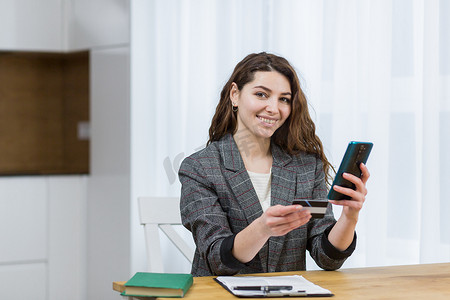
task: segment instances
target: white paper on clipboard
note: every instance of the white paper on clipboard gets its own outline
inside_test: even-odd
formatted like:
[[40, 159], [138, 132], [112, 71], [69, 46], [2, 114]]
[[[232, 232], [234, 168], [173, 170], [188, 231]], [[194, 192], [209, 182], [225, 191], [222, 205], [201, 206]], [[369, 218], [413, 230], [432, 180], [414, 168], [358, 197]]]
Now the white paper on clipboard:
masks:
[[[334, 296], [330, 291], [319, 286], [309, 281], [302, 276], [298, 275], [292, 275], [290, 276], [218, 276], [215, 280], [217, 281], [232, 294], [239, 297], [273, 297], [280, 296], [278, 297], [295, 296]], [[272, 286], [292, 286], [292, 289], [279, 291], [268, 293], [263, 290], [236, 290], [235, 287], [244, 287], [246, 286], [259, 286], [263, 287]]]

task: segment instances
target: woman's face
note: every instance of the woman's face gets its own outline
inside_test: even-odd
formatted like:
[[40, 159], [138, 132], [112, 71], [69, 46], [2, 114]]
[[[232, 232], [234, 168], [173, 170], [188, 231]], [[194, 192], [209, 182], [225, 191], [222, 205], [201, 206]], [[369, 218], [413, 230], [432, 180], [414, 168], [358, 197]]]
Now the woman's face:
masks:
[[250, 133], [253, 137], [267, 139], [271, 137], [277, 129], [281, 127], [289, 116], [291, 111], [291, 98], [292, 96], [290, 84], [287, 78], [279, 72], [273, 71], [267, 72], [263, 71], [254, 72], [254, 80], [248, 83], [239, 91], [237, 85], [233, 83], [230, 95], [231, 100], [234, 106], [238, 106], [237, 119], [237, 131], [241, 133]]

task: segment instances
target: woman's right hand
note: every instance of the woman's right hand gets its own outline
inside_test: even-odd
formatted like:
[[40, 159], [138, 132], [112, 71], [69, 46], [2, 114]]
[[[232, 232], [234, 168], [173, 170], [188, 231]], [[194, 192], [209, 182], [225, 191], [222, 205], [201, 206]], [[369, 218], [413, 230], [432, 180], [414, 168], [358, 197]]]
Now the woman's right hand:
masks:
[[276, 205], [268, 208], [263, 214], [260, 218], [259, 222], [260, 222], [261, 229], [268, 237], [275, 236], [282, 236], [295, 229], [307, 223], [311, 219], [311, 215], [310, 211], [305, 209], [300, 205], [292, 205], [286, 206], [280, 205]]
[[243, 230], [236, 235], [232, 252], [233, 256], [241, 262], [246, 263], [253, 259], [270, 237], [275, 236], [281, 236], [307, 223], [311, 217], [310, 211], [305, 209], [300, 205], [291, 205], [287, 206], [279, 205], [270, 207], [258, 218]]

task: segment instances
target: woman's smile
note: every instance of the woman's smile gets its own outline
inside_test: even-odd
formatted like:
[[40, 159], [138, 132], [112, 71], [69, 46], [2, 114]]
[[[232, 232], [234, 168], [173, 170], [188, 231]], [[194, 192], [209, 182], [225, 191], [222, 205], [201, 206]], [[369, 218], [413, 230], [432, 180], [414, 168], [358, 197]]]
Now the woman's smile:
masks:
[[263, 122], [265, 126], [271, 126], [275, 124], [278, 120], [273, 118], [261, 116], [257, 115], [257, 118]]

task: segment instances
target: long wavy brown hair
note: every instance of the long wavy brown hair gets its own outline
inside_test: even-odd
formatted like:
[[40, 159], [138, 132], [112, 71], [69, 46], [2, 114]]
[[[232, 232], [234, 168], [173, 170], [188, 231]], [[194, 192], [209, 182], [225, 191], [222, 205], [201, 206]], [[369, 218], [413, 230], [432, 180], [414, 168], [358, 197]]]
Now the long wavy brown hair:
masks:
[[207, 144], [219, 140], [228, 133], [234, 134], [237, 129], [237, 112], [233, 112], [230, 96], [233, 81], [237, 86], [240, 92], [244, 85], [254, 80], [254, 76], [255, 72], [261, 71], [265, 72], [272, 71], [278, 72], [286, 77], [290, 84], [292, 96], [291, 107], [291, 113], [282, 126], [275, 132], [271, 138], [271, 142], [277, 145], [291, 155], [296, 154], [302, 151], [308, 153], [314, 154], [322, 160], [327, 184], [330, 185], [331, 181], [330, 169], [335, 170], [325, 156], [322, 143], [315, 131], [315, 125], [312, 120], [309, 113], [307, 100], [300, 86], [300, 82], [294, 69], [285, 58], [264, 52], [247, 55], [241, 62], [239, 62], [236, 66], [230, 78], [223, 88], [220, 95], [220, 100], [218, 104], [209, 129], [209, 139]]

